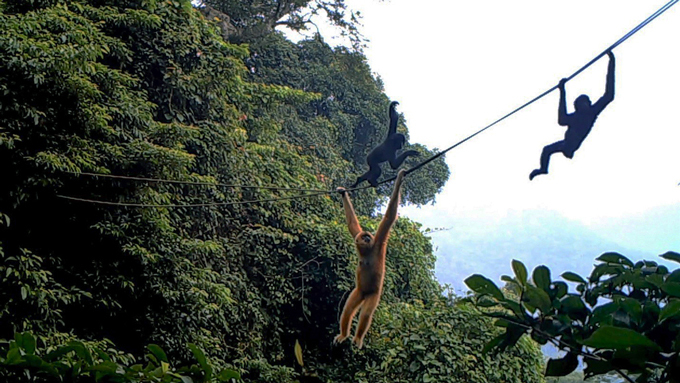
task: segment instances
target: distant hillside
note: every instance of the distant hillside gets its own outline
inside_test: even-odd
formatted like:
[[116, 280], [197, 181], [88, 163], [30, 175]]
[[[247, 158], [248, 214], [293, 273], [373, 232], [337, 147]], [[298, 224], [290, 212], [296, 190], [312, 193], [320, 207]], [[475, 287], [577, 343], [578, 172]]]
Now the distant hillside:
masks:
[[613, 240], [627, 247], [641, 249], [660, 254], [669, 250], [680, 251], [680, 204], [668, 206], [661, 206], [635, 216], [611, 218], [600, 221], [589, 226], [592, 230], [603, 238]]
[[603, 252], [617, 251], [633, 259], [647, 258], [654, 259], [658, 254], [646, 253], [628, 248], [610, 240], [604, 239], [582, 224], [568, 219], [555, 212], [537, 211], [514, 212], [496, 221], [478, 221], [450, 219], [440, 225], [449, 229], [431, 234], [436, 248], [437, 262], [435, 272], [440, 283], [448, 283], [458, 292], [467, 290], [462, 281], [471, 274], [480, 273], [488, 277], [498, 279], [502, 274], [512, 274], [510, 263], [512, 259], [522, 260], [530, 270], [541, 264], [548, 266], [555, 276], [565, 271], [572, 271], [582, 274], [589, 274], [595, 258]]

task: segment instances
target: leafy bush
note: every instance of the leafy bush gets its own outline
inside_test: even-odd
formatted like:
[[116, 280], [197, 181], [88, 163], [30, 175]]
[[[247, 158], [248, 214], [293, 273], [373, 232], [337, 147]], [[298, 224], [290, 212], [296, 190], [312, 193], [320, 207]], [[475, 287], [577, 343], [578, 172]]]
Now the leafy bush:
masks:
[[[421, 302], [388, 304], [379, 310], [367, 341], [368, 348], [345, 357], [355, 361], [349, 363], [349, 373], [330, 380], [336, 382], [393, 382], [397, 383], [420, 382], [473, 383], [498, 382], [517, 383], [543, 383], [542, 371], [543, 361], [540, 349], [529, 341], [522, 341], [507, 355], [494, 356], [482, 353], [483, 347], [498, 331], [469, 304], [455, 302], [452, 298], [441, 298], [427, 305]], [[343, 371], [338, 365], [335, 371]]]
[[159, 346], [153, 344], [147, 345], [146, 364], [133, 364], [134, 359], [111, 348], [111, 344], [105, 341], [95, 344], [72, 340], [66, 344], [48, 348], [39, 348], [36, 339], [31, 333], [16, 333], [13, 340], [1, 342], [8, 346], [0, 348], [0, 377], [6, 381], [23, 382], [49, 382], [53, 381], [86, 382], [115, 382], [126, 383], [149, 382], [172, 383], [209, 382], [229, 382], [240, 379], [240, 375], [231, 369], [214, 370], [201, 350], [193, 344], [188, 345], [197, 363], [186, 367], [176, 368], [171, 366], [165, 353]]
[[[485, 309], [485, 314], [496, 319], [496, 325], [505, 329], [504, 333], [493, 339], [486, 347], [502, 351], [515, 344], [526, 334], [540, 344], [552, 343], [567, 353], [563, 358], [549, 360], [546, 370], [547, 376], [564, 376], [576, 369], [580, 358], [585, 364], [585, 377], [615, 372], [631, 383], [636, 375], [638, 382], [674, 382], [680, 378], [680, 269], [670, 271], [667, 267], [652, 261], [641, 261], [634, 263], [619, 253], [605, 253], [596, 259], [598, 263], [587, 280], [572, 272], [562, 274], [563, 279], [576, 285], [576, 293], [570, 293], [567, 282], [551, 280], [550, 269], [544, 266], [535, 267], [530, 281], [525, 265], [518, 261], [511, 262], [515, 277], [503, 276], [510, 290], [518, 294], [519, 300], [510, 299], [490, 280], [480, 275], [470, 276], [465, 283], [476, 293], [475, 304]], [[660, 257], [680, 263], [680, 253], [668, 252]]]

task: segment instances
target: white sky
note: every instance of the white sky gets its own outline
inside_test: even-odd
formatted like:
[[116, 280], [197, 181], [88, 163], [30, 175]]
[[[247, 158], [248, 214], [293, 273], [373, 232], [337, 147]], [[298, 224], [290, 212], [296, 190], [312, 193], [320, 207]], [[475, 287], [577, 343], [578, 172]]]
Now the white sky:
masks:
[[[603, 220], [638, 215], [654, 208], [680, 204], [680, 122], [678, 118], [680, 78], [680, 5], [676, 5], [617, 48], [616, 98], [599, 117], [592, 131], [572, 161], [557, 153], [551, 158], [550, 173], [529, 181], [528, 174], [537, 166], [543, 146], [562, 139], [565, 129], [557, 124], [558, 91], [553, 93], [449, 153], [446, 159], [453, 173], [434, 206], [403, 209], [404, 214], [434, 228], [442, 215], [468, 216], [472, 218], [503, 216], [509, 211], [540, 209], [554, 211], [587, 225], [594, 225]], [[365, 52], [372, 70], [384, 80], [387, 96], [400, 102], [399, 110], [407, 117], [411, 141], [443, 149], [492, 122], [551, 87], [578, 69], [666, 3], [666, 0], [568, 0], [553, 1], [537, 0], [509, 1], [393, 0], [384, 2], [360, 0], [348, 0], [348, 5], [363, 14], [363, 33], [371, 41]], [[605, 91], [606, 56], [567, 84], [567, 102], [570, 112], [576, 96], [585, 92], [594, 101]], [[334, 46], [340, 41], [328, 40]]]

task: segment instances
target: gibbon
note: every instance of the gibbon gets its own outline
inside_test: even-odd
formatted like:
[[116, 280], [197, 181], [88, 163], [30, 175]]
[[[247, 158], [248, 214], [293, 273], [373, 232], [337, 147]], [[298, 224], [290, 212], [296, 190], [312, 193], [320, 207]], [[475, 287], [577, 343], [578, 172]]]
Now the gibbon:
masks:
[[344, 188], [338, 188], [338, 192], [342, 195], [343, 205], [349, 230], [354, 239], [359, 256], [359, 261], [356, 271], [356, 286], [347, 299], [340, 320], [340, 334], [335, 337], [334, 343], [340, 343], [348, 337], [351, 323], [356, 313], [360, 309], [358, 325], [353, 340], [354, 344], [360, 349], [363, 344], [363, 340], [371, 324], [373, 315], [379, 303], [382, 291], [385, 271], [385, 257], [390, 230], [398, 218], [397, 211], [400, 201], [400, 189], [406, 172], [402, 169], [398, 174], [386, 212], [374, 236], [369, 232], [362, 229], [358, 221], [348, 194]]
[[405, 160], [408, 156], [417, 156], [420, 154], [415, 150], [409, 150], [397, 156], [396, 152], [403, 147], [406, 140], [405, 136], [400, 133], [396, 133], [398, 119], [399, 117], [395, 108], [399, 103], [395, 101], [390, 104], [389, 109], [389, 113], [390, 121], [387, 135], [384, 141], [370, 152], [367, 157], [367, 163], [370, 169], [358, 178], [351, 188], [355, 187], [366, 179], [374, 188], [378, 185], [378, 179], [381, 174], [380, 164], [384, 162], [388, 162], [392, 169], [397, 169]]
[[569, 159], [573, 158], [575, 152], [581, 145], [591, 130], [598, 116], [604, 109], [614, 99], [615, 79], [615, 58], [612, 52], [607, 52], [609, 59], [605, 94], [592, 105], [588, 95], [581, 95], [574, 100], [575, 113], [567, 114], [565, 84], [567, 80], [563, 78], [558, 85], [560, 96], [558, 111], [558, 125], [567, 126], [564, 140], [559, 141], [544, 147], [540, 159], [540, 168], [532, 171], [530, 175], [530, 180], [539, 175], [548, 173], [549, 160], [551, 155], [560, 152]]

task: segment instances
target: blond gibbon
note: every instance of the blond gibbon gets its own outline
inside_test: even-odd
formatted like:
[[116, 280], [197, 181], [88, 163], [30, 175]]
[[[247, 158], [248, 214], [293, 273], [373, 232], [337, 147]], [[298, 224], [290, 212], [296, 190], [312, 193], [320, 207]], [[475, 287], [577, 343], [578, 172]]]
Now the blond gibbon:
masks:
[[356, 287], [350, 294], [345, 304], [340, 320], [340, 334], [335, 337], [334, 343], [340, 343], [348, 337], [351, 323], [358, 310], [360, 310], [358, 325], [353, 340], [354, 344], [360, 349], [363, 344], [363, 340], [371, 324], [373, 315], [379, 303], [382, 291], [385, 271], [385, 257], [390, 230], [397, 219], [397, 211], [400, 201], [400, 189], [406, 172], [402, 169], [398, 174], [386, 212], [374, 236], [369, 232], [362, 229], [358, 221], [348, 194], [343, 187], [337, 189], [341, 194], [348, 227], [350, 232], [354, 239], [359, 256], [359, 261], [356, 271]]

